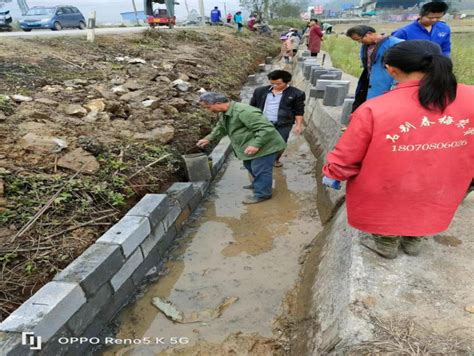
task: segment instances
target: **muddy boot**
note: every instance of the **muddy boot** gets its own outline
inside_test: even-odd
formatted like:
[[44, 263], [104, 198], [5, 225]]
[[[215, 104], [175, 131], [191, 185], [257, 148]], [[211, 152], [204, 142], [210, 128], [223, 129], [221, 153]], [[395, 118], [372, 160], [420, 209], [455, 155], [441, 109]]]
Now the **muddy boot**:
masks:
[[361, 239], [361, 243], [362, 245], [375, 252], [381, 256], [388, 259], [394, 259], [397, 257], [398, 253], [399, 240], [399, 236], [388, 236], [372, 234], [371, 236], [367, 236]]
[[403, 236], [401, 238], [401, 245], [404, 252], [408, 255], [415, 256], [419, 255], [421, 248], [421, 242], [422, 238], [421, 237]]

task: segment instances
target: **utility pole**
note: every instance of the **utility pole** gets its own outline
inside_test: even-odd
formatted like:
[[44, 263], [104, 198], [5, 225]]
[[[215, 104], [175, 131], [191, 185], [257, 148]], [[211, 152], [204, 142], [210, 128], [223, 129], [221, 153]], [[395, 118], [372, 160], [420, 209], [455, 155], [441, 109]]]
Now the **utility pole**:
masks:
[[137, 10], [135, 2], [135, 0], [132, 0], [133, 7], [136, 21], [137, 26], [141, 26], [140, 25], [138, 17]]
[[205, 17], [204, 8], [204, 4], [203, 0], [199, 0], [199, 6], [201, 17], [201, 25], [204, 26], [205, 26]]
[[227, 15], [226, 2], [224, 2], [224, 17]]

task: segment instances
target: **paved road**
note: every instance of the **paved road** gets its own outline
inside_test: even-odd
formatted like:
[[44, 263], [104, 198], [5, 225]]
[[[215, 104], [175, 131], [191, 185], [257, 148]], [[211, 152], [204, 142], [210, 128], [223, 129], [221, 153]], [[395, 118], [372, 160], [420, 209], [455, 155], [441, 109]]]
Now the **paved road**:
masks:
[[[40, 30], [34, 30], [30, 32], [19, 31], [11, 32], [0, 32], [0, 37], [40, 37], [63, 36], [87, 36], [87, 30], [71, 29], [67, 29], [62, 31]], [[149, 27], [120, 27], [118, 28], [99, 28], [95, 29], [97, 35], [106, 34], [110, 34], [117, 33], [115, 34], [128, 33], [139, 32], [143, 31]]]

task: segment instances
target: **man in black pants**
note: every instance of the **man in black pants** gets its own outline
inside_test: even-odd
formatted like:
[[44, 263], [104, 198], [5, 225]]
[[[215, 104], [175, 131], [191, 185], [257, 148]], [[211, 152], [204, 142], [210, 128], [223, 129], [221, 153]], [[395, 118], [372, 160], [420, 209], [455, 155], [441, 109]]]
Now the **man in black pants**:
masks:
[[[260, 109], [271, 123], [272, 123], [285, 141], [287, 142], [290, 133], [295, 123], [294, 133], [299, 135], [302, 131], [305, 101], [305, 93], [298, 89], [289, 85], [291, 81], [292, 77], [291, 73], [283, 70], [274, 70], [267, 75], [271, 85], [256, 88], [249, 104]], [[280, 157], [284, 152], [280, 152], [274, 164], [275, 167], [281, 167]]]

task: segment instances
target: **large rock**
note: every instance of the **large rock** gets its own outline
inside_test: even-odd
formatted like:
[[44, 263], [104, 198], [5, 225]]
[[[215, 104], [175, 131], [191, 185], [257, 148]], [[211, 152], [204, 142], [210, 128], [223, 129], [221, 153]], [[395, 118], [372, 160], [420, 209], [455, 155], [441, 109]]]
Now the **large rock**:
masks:
[[94, 156], [81, 148], [78, 148], [73, 151], [68, 153], [62, 157], [58, 161], [58, 166], [76, 171], [80, 171], [83, 173], [87, 173], [92, 174], [96, 172], [100, 169], [100, 165]]
[[104, 111], [106, 107], [105, 101], [102, 97], [102, 99], [94, 99], [90, 101], [86, 104], [83, 106], [90, 112], [102, 112]]
[[24, 102], [28, 102], [33, 101], [33, 98], [28, 96], [18, 95], [14, 95], [10, 97], [14, 100], [14, 101], [19, 103]]
[[112, 92], [118, 95], [122, 95], [127, 93], [130, 91], [124, 87], [125, 86], [120, 85], [112, 88]]
[[137, 82], [136, 80], [130, 79], [124, 84], [123, 85], [124, 88], [134, 91], [140, 89], [144, 88], [144, 85]]
[[78, 104], [70, 104], [65, 106], [63, 111], [64, 111], [65, 114], [73, 116], [84, 117], [86, 114], [87, 116], [87, 110], [80, 105]]
[[62, 139], [56, 137], [48, 136], [41, 136], [30, 132], [21, 138], [19, 142], [20, 147], [28, 151], [39, 153], [56, 153], [67, 147], [67, 143]]
[[153, 110], [159, 107], [160, 106], [160, 102], [158, 100], [150, 99], [151, 100], [146, 100], [142, 102], [142, 103], [145, 108], [149, 108], [149, 109]]
[[171, 126], [162, 126], [164, 127], [159, 127], [145, 133], [137, 133], [133, 135], [133, 138], [138, 139], [153, 140], [157, 140], [160, 144], [165, 144], [171, 141], [174, 137], [175, 131], [173, 127]]
[[125, 101], [138, 101], [141, 99], [139, 98], [143, 96], [143, 91], [139, 90], [131, 92], [125, 94], [120, 97], [120, 100]]
[[178, 79], [172, 82], [172, 86], [182, 92], [188, 92], [191, 86], [191, 83], [185, 81], [181, 79]]

